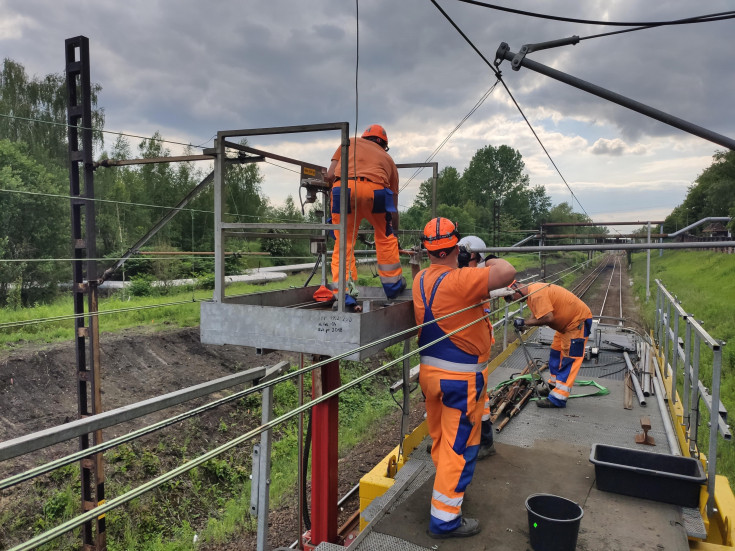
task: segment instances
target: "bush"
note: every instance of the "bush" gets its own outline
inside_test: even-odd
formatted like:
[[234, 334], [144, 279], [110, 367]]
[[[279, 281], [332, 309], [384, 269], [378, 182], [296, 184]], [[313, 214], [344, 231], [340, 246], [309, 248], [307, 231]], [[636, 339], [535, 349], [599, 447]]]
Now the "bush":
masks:
[[213, 273], [206, 273], [197, 275], [195, 285], [195, 289], [212, 290], [215, 288], [215, 277]]
[[154, 293], [153, 283], [155, 279], [152, 275], [146, 274], [142, 274], [137, 276], [132, 277], [128, 289], [132, 296], [152, 296]]

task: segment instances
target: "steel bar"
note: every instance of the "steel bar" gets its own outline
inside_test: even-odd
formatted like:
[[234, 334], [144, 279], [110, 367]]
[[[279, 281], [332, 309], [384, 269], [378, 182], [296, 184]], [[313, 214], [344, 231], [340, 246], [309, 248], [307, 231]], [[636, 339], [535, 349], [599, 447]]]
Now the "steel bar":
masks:
[[195, 408], [143, 427], [123, 435], [101, 443], [87, 449], [79, 451], [44, 464], [29, 470], [7, 478], [0, 481], [0, 489], [8, 488], [21, 482], [31, 479], [82, 459], [92, 453], [102, 452], [172, 425], [218, 407], [222, 405], [247, 396], [253, 393], [254, 389], [246, 389]]
[[[519, 59], [519, 65], [607, 100], [637, 112], [666, 124], [730, 149], [735, 151], [735, 140], [704, 128], [682, 119], [591, 83], [526, 58]], [[507, 44], [503, 42], [497, 50], [495, 63], [496, 67], [504, 59], [512, 61], [518, 54], [512, 52]], [[519, 69], [514, 62], [514, 70]]]
[[719, 425], [721, 418], [717, 409], [712, 404], [719, 404], [721, 383], [722, 351], [721, 347], [716, 347], [713, 351], [712, 384], [712, 400], [710, 404], [710, 419], [709, 444], [707, 468], [708, 472], [708, 479], [707, 483], [708, 489], [707, 512], [708, 516], [712, 515], [716, 506], [715, 499], [715, 489], [718, 436]]
[[649, 397], [651, 394], [651, 380], [650, 373], [648, 368], [649, 356], [650, 353], [648, 343], [643, 343], [643, 348], [641, 357], [639, 359], [640, 369], [643, 376], [642, 389], [644, 397]]
[[[204, 256], [212, 256], [216, 254], [214, 251], [140, 251], [136, 254], [154, 256], [158, 255], [163, 256], [189, 256], [193, 255]], [[246, 252], [228, 251], [223, 254], [229, 256], [233, 255], [252, 256], [270, 256], [270, 252]], [[272, 236], [277, 234], [269, 234]]]
[[225, 208], [225, 193], [226, 171], [224, 139], [219, 131], [215, 144], [216, 152], [214, 166], [214, 244], [215, 255], [214, 260], [215, 264], [214, 275], [215, 286], [213, 296], [214, 301], [220, 303], [224, 302], [225, 294], [225, 268], [224, 257], [225, 247], [223, 231], [223, 224]]
[[722, 222], [727, 223], [732, 219], [729, 217], [708, 217], [702, 219], [679, 230], [675, 232], [670, 234], [669, 237], [675, 237], [685, 233], [689, 230], [693, 228], [708, 222]]
[[210, 172], [209, 174], [170, 210], [142, 237], [124, 253], [120, 259], [111, 267], [106, 270], [100, 277], [100, 283], [105, 281], [133, 255], [139, 252], [140, 247], [144, 246], [149, 240], [192, 200], [197, 197], [202, 190], [213, 181], [214, 172]]
[[542, 252], [575, 251], [637, 250], [660, 249], [695, 249], [718, 248], [731, 248], [735, 247], [735, 241], [715, 241], [713, 242], [686, 242], [664, 243], [607, 243], [580, 245], [557, 245], [513, 247], [494, 247], [478, 248], [476, 252]]
[[410, 360], [411, 338], [404, 340], [403, 352], [405, 357], [402, 365], [403, 375], [402, 381], [403, 401], [401, 423], [401, 429], [399, 439], [399, 458], [403, 458], [403, 445], [405, 437], [409, 434], [410, 394], [411, 371]]
[[313, 230], [338, 230], [340, 226], [337, 224], [315, 223], [227, 223], [223, 222], [219, 225], [223, 230], [242, 229], [257, 229], [266, 230], [270, 229], [277, 230], [304, 230], [308, 231]]
[[111, 167], [163, 163], [197, 161], [204, 160], [214, 160], [214, 156], [210, 155], [188, 155], [186, 156], [169, 156], [149, 158], [127, 159], [105, 159], [94, 163], [95, 168], [100, 167]]
[[333, 123], [327, 123], [304, 125], [296, 125], [277, 127], [272, 127], [248, 129], [238, 129], [218, 132], [218, 134], [224, 138], [285, 134], [293, 133], [316, 132], [335, 130], [342, 130], [349, 123], [343, 122], [337, 122]]
[[657, 403], [663, 420], [664, 429], [671, 454], [677, 456], [682, 456], [672, 423], [671, 422], [670, 413], [664, 401], [663, 394], [663, 384], [659, 382], [660, 375], [657, 373], [653, 380], [653, 385]]
[[640, 383], [636, 374], [629, 355], [627, 351], [624, 351], [623, 354], [628, 369], [631, 373], [631, 378], [638, 401], [641, 406], [646, 406], [646, 401], [641, 388]]
[[0, 443], [0, 462], [86, 434], [112, 426], [197, 398], [240, 384], [252, 381], [265, 375], [266, 367], [259, 367], [186, 388], [92, 416], [77, 420]]
[[[269, 549], [267, 541], [268, 530], [269, 497], [270, 483], [272, 438], [272, 430], [268, 429], [261, 433], [261, 440], [259, 446], [257, 489], [257, 502], [255, 514], [257, 518], [257, 551], [265, 551]], [[262, 393], [261, 412], [262, 425], [268, 425], [273, 417], [273, 409], [274, 387], [269, 385]], [[286, 361], [281, 364], [268, 368], [261, 382], [268, 382], [280, 374], [287, 365]], [[257, 479], [253, 473], [253, 482]], [[255, 460], [253, 466], [255, 470]]]
[[239, 150], [243, 152], [250, 153], [266, 158], [270, 158], [298, 166], [311, 168], [321, 173], [322, 171], [326, 172], [326, 167], [279, 155], [262, 150], [257, 149], [228, 141], [225, 141], [225, 147]]
[[[614, 235], [608, 234], [554, 234], [548, 233], [544, 235], [548, 239], [604, 239], [615, 240], [624, 238], [635, 239], [633, 238], [640, 239], [640, 234], [618, 234]], [[665, 233], [659, 234], [652, 234], [652, 237], [664, 238], [665, 237], [670, 237], [670, 235]]]
[[[634, 225], [643, 226], [649, 222], [645, 220], [643, 221], [633, 221], [611, 222], [554, 222], [544, 223], [540, 226], [544, 228], [559, 227], [582, 226], [611, 226]], [[652, 224], [663, 224], [665, 221], [651, 221]]]

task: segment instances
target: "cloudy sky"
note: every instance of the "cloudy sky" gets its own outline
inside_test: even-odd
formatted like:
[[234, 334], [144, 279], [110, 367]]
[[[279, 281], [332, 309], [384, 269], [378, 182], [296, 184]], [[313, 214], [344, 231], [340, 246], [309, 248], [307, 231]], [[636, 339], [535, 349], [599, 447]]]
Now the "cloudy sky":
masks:
[[[106, 112], [106, 130], [149, 136], [158, 130], [167, 140], [209, 146], [216, 131], [346, 121], [360, 132], [372, 122], [386, 126], [395, 162], [424, 162], [496, 81], [492, 71], [429, 0], [276, 0], [224, 1], [0, 0], [0, 53], [24, 65], [31, 76], [64, 72], [64, 39], [82, 34], [90, 39], [92, 80], [103, 86], [99, 102]], [[506, 60], [500, 67], [505, 82], [584, 209], [595, 221], [661, 220], [684, 198], [687, 189], [721, 147], [523, 68], [516, 73]], [[577, 45], [534, 52], [529, 58], [729, 137], [735, 137], [735, 73], [732, 59], [735, 19], [717, 22], [659, 28], [582, 41]], [[509, 145], [521, 152], [532, 184], [544, 186], [555, 204], [574, 199], [501, 85], [497, 87], [435, 156], [440, 165], [464, 170], [475, 152], [484, 145]], [[436, 0], [490, 62], [501, 42], [507, 42], [515, 53], [524, 45], [577, 35], [585, 37], [621, 28], [568, 23], [511, 14], [453, 0]], [[626, 22], [667, 21], [724, 11], [733, 5], [723, 0], [713, 0], [698, 8], [690, 1], [644, 2], [639, 0], [587, 1], [496, 0], [496, 4], [539, 13], [581, 19]], [[334, 132], [249, 140], [253, 146], [326, 166], [340, 139]], [[266, 178], [264, 190], [275, 205], [298, 190], [298, 175], [273, 165], [261, 165]], [[403, 208], [409, 207], [425, 172], [408, 184], [414, 170], [401, 170]], [[179, 145], [167, 144], [173, 154], [181, 153]]]

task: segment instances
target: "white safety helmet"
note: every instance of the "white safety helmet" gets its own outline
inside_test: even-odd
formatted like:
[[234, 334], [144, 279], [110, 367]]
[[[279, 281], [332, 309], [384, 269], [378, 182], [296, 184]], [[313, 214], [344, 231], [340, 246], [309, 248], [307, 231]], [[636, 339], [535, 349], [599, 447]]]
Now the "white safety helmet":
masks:
[[[468, 265], [472, 258], [473, 254], [477, 253], [478, 257], [482, 259], [483, 255], [477, 251], [480, 249], [484, 249], [486, 246], [483, 240], [476, 236], [469, 235], [462, 238], [458, 243], [459, 249], [460, 249], [458, 261], [459, 267], [464, 267]], [[477, 267], [484, 267], [484, 261], [480, 260], [477, 265]]]

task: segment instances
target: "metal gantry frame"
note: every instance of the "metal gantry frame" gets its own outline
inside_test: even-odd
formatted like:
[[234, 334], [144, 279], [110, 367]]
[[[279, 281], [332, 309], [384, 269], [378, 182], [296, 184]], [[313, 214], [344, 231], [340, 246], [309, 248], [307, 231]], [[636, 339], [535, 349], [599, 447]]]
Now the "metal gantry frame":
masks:
[[[668, 400], [673, 407], [677, 402], [677, 384], [681, 376], [683, 393], [680, 418], [689, 455], [698, 455], [697, 441], [700, 419], [700, 404], [704, 403], [710, 415], [709, 432], [709, 443], [707, 456], [708, 488], [707, 515], [711, 517], [715, 508], [715, 477], [716, 473], [718, 434], [728, 441], [733, 438], [727, 422], [727, 411], [720, 400], [723, 342], [717, 340], [707, 333], [691, 314], [687, 313], [676, 298], [667, 290], [660, 280], [656, 279], [657, 288], [655, 318], [655, 335], [660, 347], [662, 379], [672, 381], [670, 386], [663, 385], [669, 391]], [[702, 344], [712, 352], [711, 394], [700, 379], [700, 369], [702, 364], [701, 349]], [[680, 337], [680, 323], [684, 324], [684, 339]], [[679, 370], [680, 361], [684, 366]]]
[[[347, 216], [341, 217], [340, 224], [327, 224], [325, 220], [320, 224], [314, 223], [280, 223], [276, 224], [254, 223], [229, 223], [224, 221], [226, 161], [226, 152], [228, 148], [242, 151], [264, 153], [231, 141], [234, 138], [331, 131], [341, 131], [342, 158], [348, 158], [349, 150], [349, 124], [345, 122], [220, 131], [219, 130], [213, 151], [215, 158], [214, 172], [215, 268], [215, 286], [213, 302], [224, 303], [225, 293], [224, 245], [226, 236], [236, 230], [274, 229], [297, 230], [321, 230], [323, 234], [331, 230], [340, 231], [339, 248], [340, 254], [337, 302], [339, 312], [344, 312], [346, 288], [346, 228]], [[320, 172], [327, 169], [318, 165], [271, 154], [265, 154], [269, 157], [292, 163], [311, 170]], [[340, 212], [347, 212], [347, 194], [340, 194]], [[348, 163], [342, 163], [341, 181], [348, 181]], [[326, 264], [326, 250], [321, 260]]]

